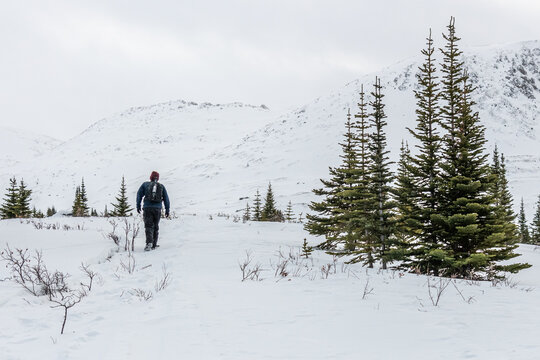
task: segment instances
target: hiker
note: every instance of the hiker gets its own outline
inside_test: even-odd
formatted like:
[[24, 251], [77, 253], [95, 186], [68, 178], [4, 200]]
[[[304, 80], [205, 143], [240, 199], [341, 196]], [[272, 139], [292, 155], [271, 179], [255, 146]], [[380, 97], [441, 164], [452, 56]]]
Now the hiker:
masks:
[[144, 182], [140, 187], [137, 193], [137, 199], [136, 203], [137, 211], [140, 215], [141, 209], [141, 201], [144, 196], [143, 211], [143, 215], [146, 237], [146, 245], [144, 249], [145, 251], [154, 250], [157, 246], [159, 223], [161, 217], [162, 201], [165, 206], [165, 216], [169, 217], [170, 204], [167, 192], [163, 184], [158, 183], [159, 177], [159, 172], [153, 171], [150, 176], [150, 181]]

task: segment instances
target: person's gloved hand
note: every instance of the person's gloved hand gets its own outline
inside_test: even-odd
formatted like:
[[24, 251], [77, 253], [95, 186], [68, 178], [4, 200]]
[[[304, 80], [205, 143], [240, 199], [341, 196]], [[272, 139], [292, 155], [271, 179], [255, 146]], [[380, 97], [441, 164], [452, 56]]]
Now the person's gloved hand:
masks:
[[139, 213], [141, 213], [141, 208], [139, 207], [137, 207], [137, 213], [141, 214]]
[[165, 213], [165, 217], [168, 218], [169, 216], [169, 211], [166, 211]]

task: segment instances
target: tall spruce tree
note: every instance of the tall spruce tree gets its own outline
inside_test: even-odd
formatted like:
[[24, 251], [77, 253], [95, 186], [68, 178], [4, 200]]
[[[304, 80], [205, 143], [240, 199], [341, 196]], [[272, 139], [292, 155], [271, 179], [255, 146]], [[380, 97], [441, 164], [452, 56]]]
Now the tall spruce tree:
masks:
[[0, 210], [0, 215], [2, 219], [9, 219], [17, 217], [17, 205], [19, 196], [18, 195], [17, 179], [14, 177], [10, 179], [10, 185], [6, 190], [7, 192], [5, 196], [4, 201]]
[[111, 204], [113, 207], [113, 211], [111, 212], [111, 216], [118, 217], [125, 217], [130, 216], [133, 210], [130, 206], [128, 202], [127, 193], [127, 189], [124, 176], [123, 175], [121, 185], [118, 196], [116, 198], [116, 203]]
[[460, 104], [462, 100], [462, 86], [464, 79], [464, 64], [461, 58], [462, 53], [458, 47], [458, 43], [461, 39], [456, 36], [455, 31], [455, 18], [451, 17], [449, 25], [447, 27], [448, 34], [443, 33], [443, 37], [446, 42], [445, 47], [440, 49], [443, 56], [443, 60], [441, 67], [443, 75], [441, 83], [442, 87], [440, 95], [444, 102], [441, 111], [441, 118], [440, 125], [448, 132], [443, 138], [445, 156], [443, 166], [445, 171], [449, 177], [458, 176], [455, 167], [457, 162], [458, 152], [456, 145], [461, 130], [458, 124], [458, 119], [460, 116]]
[[359, 166], [358, 159], [358, 139], [356, 133], [355, 125], [349, 109], [347, 114], [345, 126], [346, 130], [344, 137], [343, 142], [339, 143], [342, 149], [340, 156], [342, 164], [335, 170], [341, 174], [343, 182], [339, 191], [336, 195], [341, 205], [336, 211], [335, 218], [336, 224], [334, 229], [335, 237], [331, 240], [336, 244], [340, 243], [344, 245], [347, 252], [354, 251], [356, 247], [357, 239], [357, 232], [355, 228], [354, 213], [355, 203], [357, 195], [356, 188], [358, 181], [358, 170]]
[[448, 31], [444, 36], [447, 43], [443, 52], [443, 85], [441, 95], [445, 102], [443, 107], [441, 124], [447, 132], [444, 138], [443, 162], [441, 162], [442, 197], [440, 213], [433, 216], [434, 223], [442, 229], [441, 233], [444, 249], [437, 250], [441, 262], [440, 275], [452, 275], [461, 277], [490, 276], [487, 271], [503, 271], [516, 272], [530, 265], [520, 264], [499, 265], [499, 261], [510, 259], [518, 255], [512, 252], [515, 246], [508, 241], [506, 234], [507, 224], [499, 218], [494, 210], [493, 197], [489, 192], [493, 187], [494, 178], [491, 173], [484, 147], [486, 140], [484, 135], [485, 129], [479, 122], [478, 113], [473, 111], [474, 103], [470, 97], [474, 89], [460, 59], [461, 52], [456, 45], [459, 40], [455, 35], [454, 18], [451, 18]]
[[441, 265], [440, 252], [442, 245], [440, 239], [440, 231], [433, 222], [433, 216], [439, 212], [440, 202], [440, 154], [442, 140], [439, 132], [441, 111], [439, 105], [440, 94], [435, 65], [433, 40], [430, 29], [425, 48], [421, 52], [424, 57], [424, 63], [419, 67], [419, 71], [416, 76], [418, 87], [414, 92], [416, 100], [416, 129], [408, 129], [409, 133], [417, 140], [418, 155], [411, 156], [409, 169], [415, 191], [407, 201], [411, 202], [406, 209], [411, 209], [410, 213], [401, 215], [406, 223], [412, 240], [409, 246], [407, 260], [404, 265], [425, 273], [438, 273], [438, 269]]
[[348, 247], [352, 252], [353, 256], [349, 261], [350, 263], [361, 262], [369, 267], [373, 267], [375, 260], [373, 254], [374, 253], [375, 239], [370, 231], [372, 204], [374, 197], [371, 191], [370, 170], [371, 161], [369, 150], [369, 131], [370, 129], [369, 118], [363, 85], [361, 85], [357, 112], [354, 116], [356, 120], [353, 127], [356, 134], [355, 148], [353, 149], [356, 153], [356, 169], [350, 172], [353, 176], [347, 181], [352, 183], [352, 187], [348, 192], [348, 196], [342, 200], [348, 207], [349, 215], [347, 221], [347, 225], [351, 230], [353, 242], [348, 242]]
[[267, 190], [267, 195], [266, 193], [265, 201], [261, 214], [261, 220], [264, 221], [276, 221], [277, 209], [276, 209], [274, 197], [273, 192], [271, 185], [271, 183], [269, 183]]
[[536, 209], [531, 225], [531, 234], [529, 243], [537, 245], [540, 245], [540, 195], [536, 204]]
[[343, 137], [343, 142], [339, 143], [342, 150], [340, 157], [342, 161], [339, 167], [329, 169], [331, 180], [321, 180], [325, 188], [312, 190], [317, 195], [326, 197], [321, 201], [310, 203], [310, 209], [318, 213], [306, 215], [308, 221], [304, 228], [314, 235], [324, 235], [326, 239], [323, 243], [319, 244], [320, 249], [334, 249], [339, 244], [344, 245], [347, 253], [356, 249], [358, 241], [354, 209], [356, 199], [358, 195], [357, 191], [359, 175], [358, 149], [359, 143], [356, 121], [352, 121], [352, 117], [349, 109], [345, 124], [346, 131]]
[[460, 39], [455, 34], [455, 19], [452, 17], [448, 26], [448, 33], [443, 35], [446, 42], [445, 48], [441, 50], [443, 57], [442, 69], [443, 75], [441, 96], [444, 101], [441, 124], [445, 130], [443, 159], [441, 163], [442, 197], [440, 212], [432, 217], [436, 225], [440, 225], [444, 248], [437, 251], [439, 267], [433, 270], [437, 276], [441, 270], [443, 275], [453, 275], [468, 277], [474, 272], [487, 267], [489, 263], [489, 256], [483, 251], [478, 251], [488, 234], [485, 233], [486, 219], [490, 211], [490, 201], [486, 194], [489, 187], [489, 170], [486, 157], [483, 153], [485, 141], [483, 128], [478, 122], [477, 114], [472, 113], [470, 95], [473, 89], [467, 83], [460, 51], [457, 44]]
[[370, 175], [370, 189], [373, 196], [370, 200], [371, 209], [370, 213], [371, 217], [369, 225], [369, 231], [372, 235], [375, 243], [374, 256], [375, 260], [381, 261], [383, 270], [387, 268], [387, 263], [393, 260], [392, 251], [395, 247], [391, 237], [394, 231], [395, 223], [393, 219], [393, 211], [396, 205], [390, 197], [391, 191], [390, 185], [393, 180], [393, 176], [390, 169], [391, 162], [388, 155], [386, 135], [384, 129], [387, 124], [383, 100], [382, 87], [380, 83], [380, 79], [376, 78], [374, 86], [374, 90], [371, 94], [372, 100], [370, 104], [372, 111], [369, 118], [373, 131], [370, 135], [369, 151], [370, 161], [369, 173]]
[[518, 218], [518, 223], [519, 241], [520, 243], [529, 244], [531, 243], [531, 239], [529, 231], [529, 227], [526, 218], [526, 216], [524, 208], [524, 202], [522, 197], [520, 205], [520, 210]]
[[408, 144], [402, 141], [401, 146], [395, 185], [392, 191], [396, 202], [395, 231], [395, 235], [401, 244], [401, 248], [405, 250], [406, 244], [410, 244], [417, 235], [417, 229], [419, 229], [418, 221], [415, 220], [413, 216], [417, 211], [417, 193], [418, 189], [413, 178], [411, 168], [411, 154]]
[[493, 189], [495, 212], [500, 219], [504, 228], [505, 235], [508, 242], [513, 244], [516, 243], [519, 238], [519, 233], [515, 224], [516, 216], [513, 209], [513, 198], [509, 188], [509, 186], [506, 174], [506, 166], [504, 154], [501, 154], [499, 159], [495, 159], [498, 155], [498, 150], [496, 146], [495, 148], [493, 157], [492, 173], [495, 179]]

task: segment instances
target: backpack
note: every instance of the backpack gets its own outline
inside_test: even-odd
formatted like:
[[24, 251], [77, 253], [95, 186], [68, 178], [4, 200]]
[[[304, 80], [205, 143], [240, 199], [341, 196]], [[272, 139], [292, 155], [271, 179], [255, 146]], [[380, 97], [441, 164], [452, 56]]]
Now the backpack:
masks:
[[161, 203], [163, 200], [163, 186], [157, 182], [150, 182], [148, 186], [146, 187], [145, 196], [145, 200], [147, 200], [154, 203]]

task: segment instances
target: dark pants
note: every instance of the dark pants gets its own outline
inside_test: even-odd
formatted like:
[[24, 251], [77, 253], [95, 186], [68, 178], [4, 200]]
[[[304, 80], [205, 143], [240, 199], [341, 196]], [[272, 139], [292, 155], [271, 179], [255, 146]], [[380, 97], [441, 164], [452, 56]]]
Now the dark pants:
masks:
[[161, 216], [161, 209], [155, 208], [143, 208], [143, 217], [145, 226], [146, 240], [146, 244], [150, 244], [154, 247], [157, 245], [159, 229], [159, 223]]

